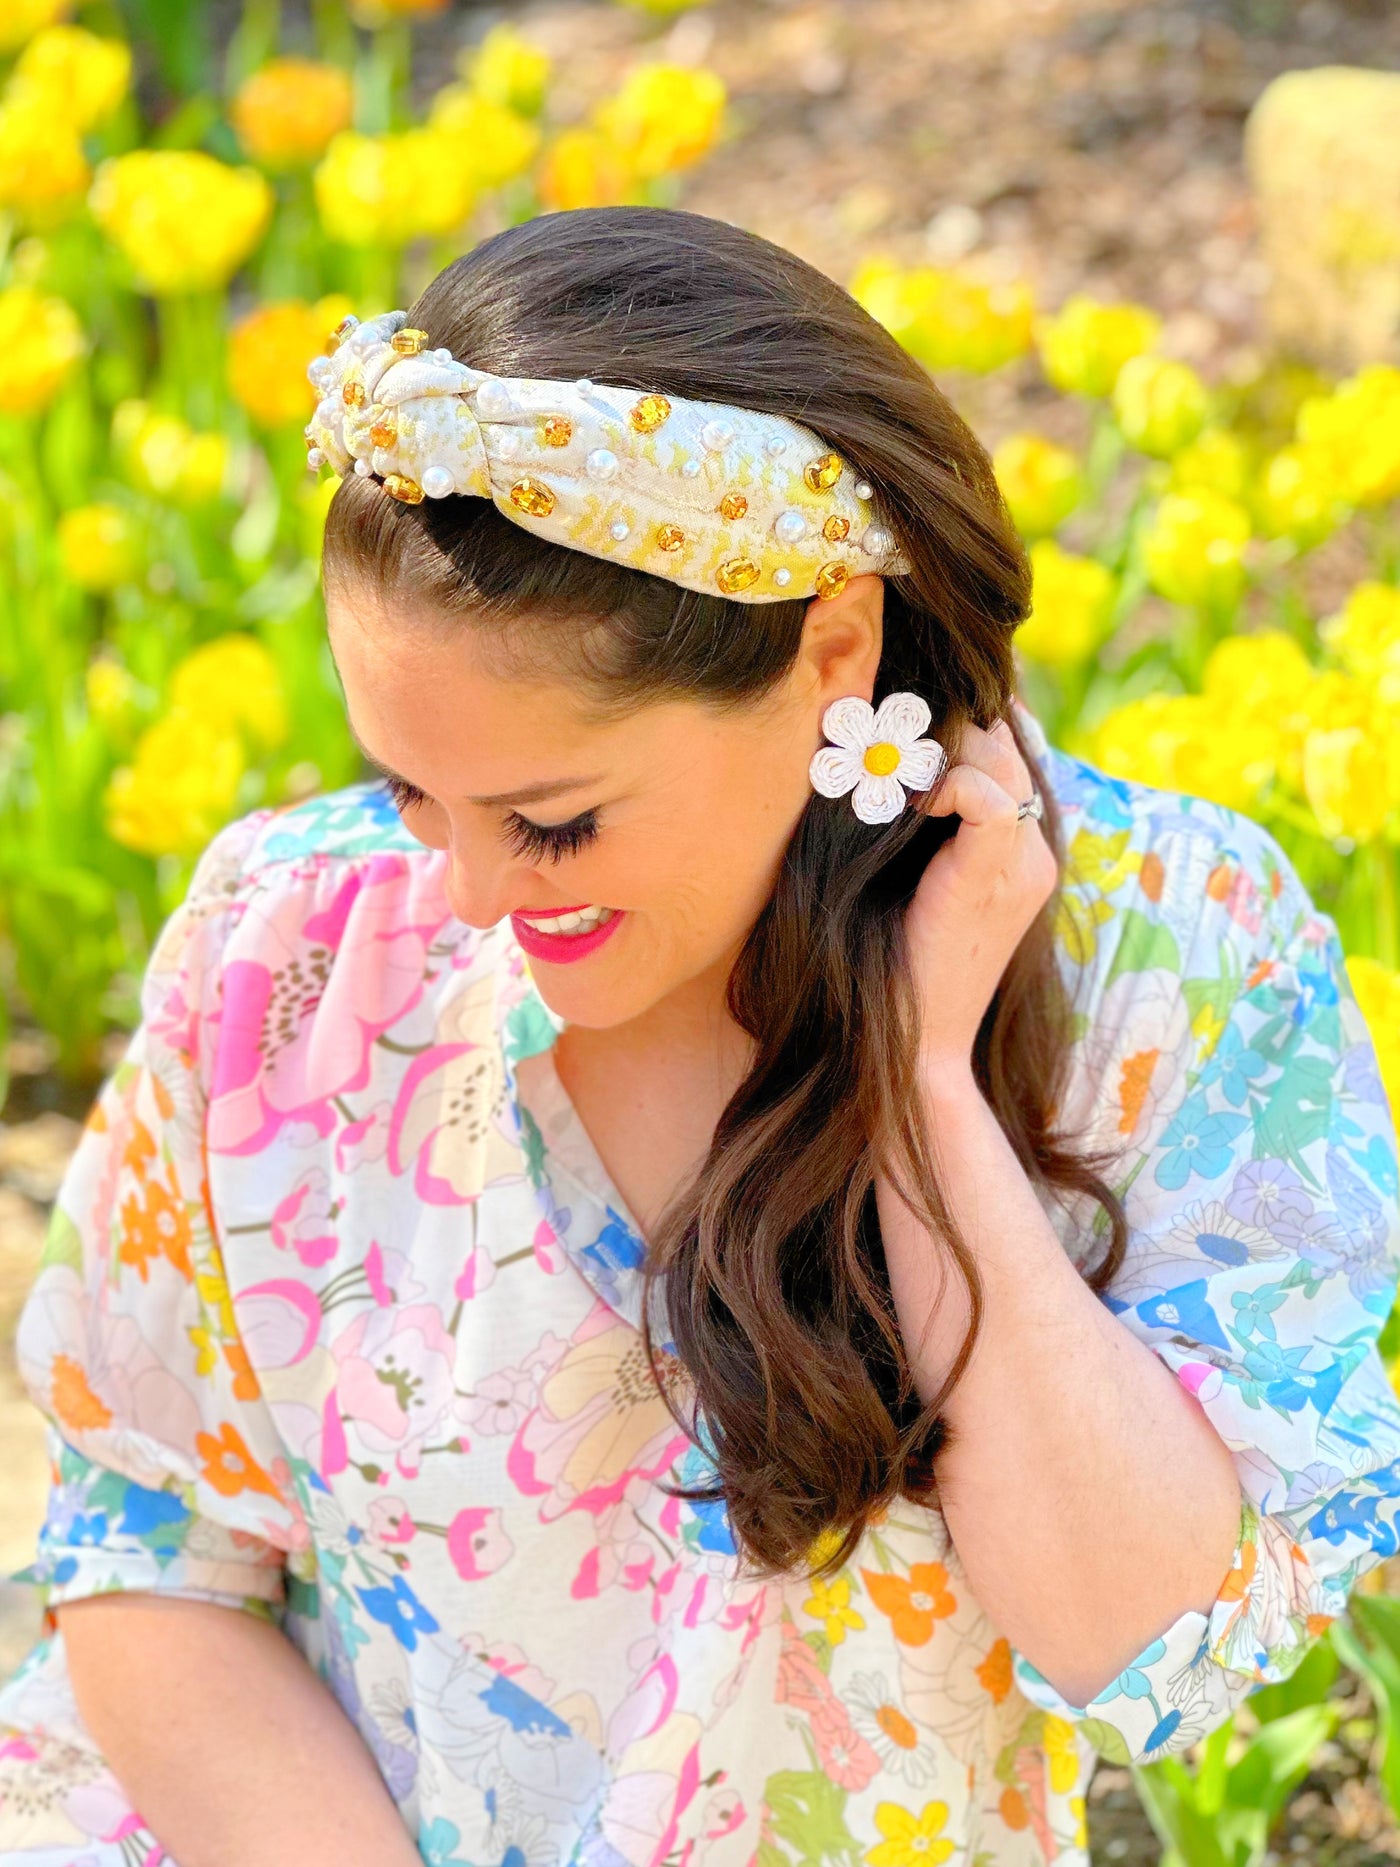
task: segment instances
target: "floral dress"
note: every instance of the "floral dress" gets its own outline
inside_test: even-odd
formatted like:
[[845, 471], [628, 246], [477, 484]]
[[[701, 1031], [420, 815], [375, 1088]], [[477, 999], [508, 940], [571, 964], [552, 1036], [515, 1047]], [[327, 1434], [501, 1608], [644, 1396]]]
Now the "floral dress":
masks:
[[[1175, 1619], [1087, 1706], [1070, 1705], [990, 1621], [971, 1592], [939, 1511], [905, 1502], [887, 1511], [834, 1579], [741, 1580], [723, 1504], [673, 1499], [657, 1481], [703, 1484], [713, 1467], [673, 1422], [645, 1364], [639, 1327], [643, 1242], [553, 1070], [555, 1021], [535, 991], [507, 921], [484, 933], [453, 918], [443, 892], [445, 857], [407, 834], [378, 784], [250, 813], [215, 836], [152, 954], [130, 1050], [99, 1093], [63, 1182], [16, 1341], [24, 1383], [47, 1421], [53, 1487], [34, 1562], [16, 1574], [52, 1605], [118, 1588], [184, 1595], [273, 1620], [337, 1695], [431, 1867], [793, 1867], [823, 1857], [862, 1867], [1086, 1867], [1085, 1793], [1096, 1759], [1147, 1761], [1179, 1753], [1224, 1721], [1257, 1683], [1285, 1679], [1367, 1572], [1398, 1547], [1400, 1410], [1375, 1345], [1396, 1293], [1400, 1242], [1395, 1130], [1332, 922], [1316, 910], [1276, 840], [1249, 818], [1190, 797], [1121, 782], [1046, 746], [1070, 851], [1056, 950], [1079, 1006], [1070, 1118], [1119, 1148], [1131, 1248], [1103, 1300], [1193, 1393], [1232, 1452], [1244, 1496], [1237, 1547], [1214, 1600]], [[0, 1861], [7, 1867], [154, 1867], [171, 1861], [106, 1764], [74, 1707], [58, 1625], [47, 1612], [42, 1636], [0, 1694]], [[1076, 1263], [1097, 1257], [1094, 1207], [1046, 1209]]]

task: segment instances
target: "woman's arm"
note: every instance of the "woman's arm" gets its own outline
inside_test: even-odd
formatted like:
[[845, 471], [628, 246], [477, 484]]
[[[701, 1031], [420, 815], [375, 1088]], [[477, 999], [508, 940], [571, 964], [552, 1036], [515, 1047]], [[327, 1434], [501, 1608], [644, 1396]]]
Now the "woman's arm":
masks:
[[419, 1867], [421, 1858], [371, 1754], [336, 1700], [299, 1651], [273, 1624], [247, 1612], [207, 1601], [122, 1591], [56, 1605], [79, 1713], [137, 1811], [181, 1867]]

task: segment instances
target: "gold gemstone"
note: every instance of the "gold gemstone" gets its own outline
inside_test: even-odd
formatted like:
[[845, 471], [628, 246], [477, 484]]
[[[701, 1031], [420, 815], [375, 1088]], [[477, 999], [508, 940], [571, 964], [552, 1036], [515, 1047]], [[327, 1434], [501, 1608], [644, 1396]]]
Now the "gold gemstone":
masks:
[[551, 415], [545, 418], [543, 424], [543, 436], [546, 444], [553, 447], [564, 447], [570, 440], [573, 432], [572, 424], [567, 417]]
[[756, 582], [761, 573], [759, 565], [749, 558], [737, 557], [725, 561], [718, 566], [716, 580], [722, 593], [731, 594], [749, 587]]
[[416, 504], [423, 502], [424, 494], [422, 487], [415, 481], [405, 476], [397, 474], [390, 474], [385, 476], [383, 483], [385, 490], [395, 498], [405, 503]]
[[326, 345], [327, 352], [333, 354], [344, 340], [357, 325], [357, 320], [352, 316], [347, 315], [328, 335]]
[[812, 491], [824, 491], [830, 489], [839, 479], [842, 468], [841, 456], [834, 452], [828, 452], [809, 462], [804, 469], [804, 481]]
[[351, 380], [345, 383], [342, 390], [342, 396], [344, 404], [351, 407], [362, 407], [368, 398], [364, 385], [360, 382]]
[[396, 425], [392, 421], [380, 420], [372, 424], [369, 430], [369, 439], [374, 446], [380, 448], [391, 448], [398, 438]]
[[514, 483], [508, 492], [511, 503], [521, 510], [537, 517], [549, 516], [555, 505], [555, 494], [549, 486], [527, 475]]
[[645, 433], [653, 432], [663, 424], [671, 412], [671, 404], [663, 394], [651, 393], [640, 397], [630, 411], [630, 423], [637, 431]]
[[816, 593], [823, 598], [832, 598], [840, 594], [849, 580], [849, 569], [844, 563], [833, 561], [822, 565], [816, 574]]
[[679, 526], [669, 523], [661, 526], [658, 531], [656, 541], [659, 548], [668, 552], [680, 549], [685, 544], [685, 534]]
[[746, 497], [740, 493], [727, 493], [719, 503], [719, 511], [728, 520], [736, 520], [747, 514], [748, 504]]
[[863, 756], [864, 768], [874, 776], [888, 776], [897, 769], [901, 756], [899, 747], [889, 742], [879, 742], [867, 748]]
[[391, 336], [390, 346], [398, 356], [413, 356], [422, 352], [427, 346], [429, 342], [428, 334], [420, 329], [410, 328], [403, 328]]
[[850, 523], [845, 517], [833, 514], [824, 521], [822, 528], [822, 534], [829, 542], [839, 542], [846, 538], [850, 530]]

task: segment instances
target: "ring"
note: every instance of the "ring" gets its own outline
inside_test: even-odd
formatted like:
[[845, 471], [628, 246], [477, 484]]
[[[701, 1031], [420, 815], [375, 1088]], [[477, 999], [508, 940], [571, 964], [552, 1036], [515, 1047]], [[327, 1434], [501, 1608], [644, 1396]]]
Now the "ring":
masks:
[[1017, 821], [1029, 817], [1041, 819], [1043, 812], [1043, 806], [1041, 794], [1036, 790], [1030, 798], [1018, 806], [1017, 815]]

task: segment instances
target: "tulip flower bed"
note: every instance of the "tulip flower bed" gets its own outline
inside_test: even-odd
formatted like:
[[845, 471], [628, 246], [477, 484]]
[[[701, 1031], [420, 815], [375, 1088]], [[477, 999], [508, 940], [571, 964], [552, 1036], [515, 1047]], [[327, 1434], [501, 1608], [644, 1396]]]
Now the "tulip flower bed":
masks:
[[[716, 72], [646, 54], [581, 118], [546, 53], [509, 25], [487, 31], [424, 100], [411, 92], [411, 16], [444, 9], [408, 0], [315, 0], [305, 41], [284, 46], [270, 0], [247, 0], [224, 63], [181, 93], [198, 7], [139, 0], [70, 9], [57, 0], [6, 0], [0, 24], [0, 546], [0, 1105], [10, 1018], [46, 1035], [77, 1109], [98, 1077], [111, 1033], [130, 1028], [150, 944], [211, 835], [242, 811], [334, 788], [361, 775], [324, 642], [315, 565], [331, 480], [308, 476], [301, 430], [312, 406], [304, 365], [344, 314], [404, 305], [441, 264], [488, 232], [539, 212], [607, 202], [678, 201], [683, 176], [734, 130]], [[1400, 370], [1376, 364], [1335, 382], [1269, 364], [1252, 381], [1215, 386], [1166, 353], [1153, 307], [1084, 297], [1040, 306], [1028, 286], [869, 256], [842, 281], [970, 411], [980, 384], [1029, 368], [1072, 419], [1012, 431], [993, 450], [997, 474], [1035, 562], [1034, 612], [1018, 635], [1026, 695], [1055, 742], [1116, 774], [1218, 800], [1256, 816], [1274, 832], [1340, 931], [1393, 1103], [1400, 1108]], [[1131, 1785], [1173, 1862], [1260, 1861], [1273, 1823], [1320, 1754], [1400, 1812], [1400, 1606], [1368, 1588], [1292, 1681], [1259, 1693], [1193, 1760], [1132, 1773]], [[1081, 835], [1070, 861], [1109, 883], [1131, 858], [1123, 847]], [[1324, 554], [1353, 568], [1343, 589], [1319, 609], [1312, 568]], [[1242, 921], [1258, 909], [1225, 868], [1209, 884]], [[1066, 913], [1058, 932], [1068, 952], [1091, 953], [1098, 930]], [[141, 62], [165, 23], [172, 37], [161, 74]], [[1388, 1360], [1400, 1346], [1395, 1317], [1381, 1340]]]

